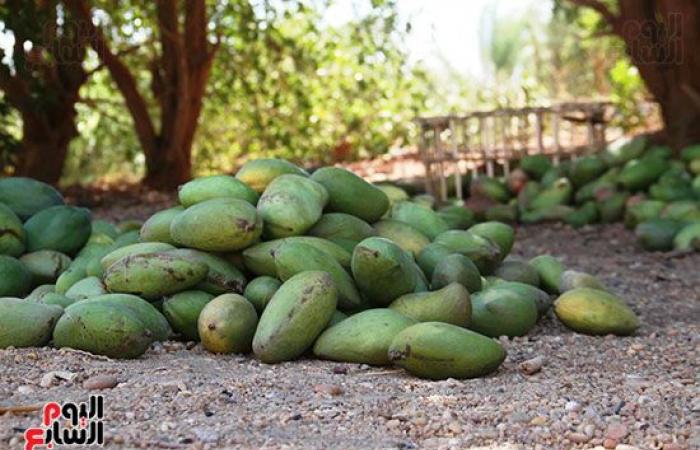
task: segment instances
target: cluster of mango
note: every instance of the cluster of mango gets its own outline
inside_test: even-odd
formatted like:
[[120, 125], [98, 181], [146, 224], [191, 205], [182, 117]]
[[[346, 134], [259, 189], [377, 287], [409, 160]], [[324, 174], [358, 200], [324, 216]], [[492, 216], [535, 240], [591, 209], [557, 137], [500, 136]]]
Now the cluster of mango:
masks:
[[12, 177], [0, 181], [0, 291], [0, 348], [49, 345], [72, 348], [116, 358], [135, 358], [144, 353], [152, 342], [175, 338], [198, 341], [214, 353], [249, 353], [268, 364], [291, 360], [310, 353], [319, 358], [345, 362], [398, 366], [417, 376], [433, 379], [478, 377], [494, 371], [507, 356], [497, 337], [526, 335], [550, 309], [569, 329], [593, 335], [632, 334], [640, 323], [631, 309], [591, 275], [566, 269], [556, 258], [545, 254], [528, 261], [507, 258], [515, 240], [515, 229], [496, 220], [473, 225], [466, 207], [435, 211], [420, 197], [413, 199], [395, 185], [372, 185], [345, 168], [325, 167], [310, 173], [284, 160], [263, 159], [247, 162], [235, 176], [219, 175], [195, 179], [179, 188], [179, 205], [156, 213], [143, 223], [126, 222], [116, 225], [90, 218], [88, 210], [64, 205], [59, 192], [35, 180]]

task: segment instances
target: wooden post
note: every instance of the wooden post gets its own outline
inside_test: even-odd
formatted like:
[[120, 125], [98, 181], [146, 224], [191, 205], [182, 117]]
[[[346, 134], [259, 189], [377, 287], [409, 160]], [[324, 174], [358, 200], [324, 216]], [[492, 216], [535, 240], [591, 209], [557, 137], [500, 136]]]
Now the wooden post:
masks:
[[552, 125], [554, 152], [553, 161], [555, 166], [558, 166], [560, 162], [560, 153], [561, 149], [560, 142], [560, 111], [558, 107], [554, 107], [551, 109], [552, 113]]
[[426, 135], [428, 131], [427, 124], [425, 121], [421, 120], [419, 121], [420, 127], [420, 138], [419, 149], [423, 162], [425, 169], [424, 185], [427, 193], [431, 194], [433, 190], [432, 187], [432, 170], [429, 151], [427, 142], [428, 140]]
[[454, 160], [455, 180], [455, 191], [457, 198], [461, 200], [463, 198], [462, 187], [461, 172], [460, 161], [457, 136], [457, 128], [455, 124], [455, 120], [451, 119], [449, 122], [449, 127], [451, 135], [452, 145], [452, 152]]
[[436, 152], [436, 158], [438, 162], [439, 187], [440, 191], [438, 201], [445, 201], [447, 198], [447, 184], [446, 180], [444, 166], [445, 162], [445, 155], [442, 143], [440, 127], [439, 123], [434, 124], [434, 136]]
[[536, 127], [537, 154], [541, 154], [544, 153], [543, 125], [543, 114], [542, 110], [538, 108], [536, 112], [536, 119], [535, 123]]

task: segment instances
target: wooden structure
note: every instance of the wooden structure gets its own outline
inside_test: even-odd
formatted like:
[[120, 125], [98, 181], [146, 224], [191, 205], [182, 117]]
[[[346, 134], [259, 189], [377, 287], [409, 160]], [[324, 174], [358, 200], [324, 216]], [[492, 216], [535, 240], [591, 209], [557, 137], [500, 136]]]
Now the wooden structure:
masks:
[[526, 155], [539, 154], [549, 154], [557, 165], [561, 160], [599, 151], [606, 145], [606, 122], [612, 107], [609, 102], [569, 102], [543, 107], [507, 108], [486, 111], [474, 111], [466, 114], [436, 117], [424, 117], [417, 119], [420, 129], [420, 157], [425, 167], [426, 190], [442, 200], [447, 198], [448, 177], [453, 175], [457, 198], [463, 198], [461, 177], [470, 170], [476, 178], [483, 169], [487, 175], [492, 176], [498, 172], [506, 175], [510, 172], [512, 163]]

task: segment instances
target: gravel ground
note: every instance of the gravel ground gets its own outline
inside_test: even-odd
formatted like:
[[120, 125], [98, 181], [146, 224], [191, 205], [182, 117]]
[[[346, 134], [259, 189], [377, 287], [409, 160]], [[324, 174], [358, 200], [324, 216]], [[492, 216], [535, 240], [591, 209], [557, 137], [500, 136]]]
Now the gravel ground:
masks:
[[[671, 257], [639, 251], [631, 234], [617, 225], [574, 231], [557, 225], [521, 228], [515, 253], [526, 258], [546, 252], [561, 257], [569, 267], [594, 273], [623, 296], [640, 316], [643, 325], [633, 338], [591, 337], [568, 332], [550, 315], [527, 337], [504, 342], [509, 356], [496, 374], [477, 380], [432, 382], [419, 380], [393, 369], [306, 360], [272, 366], [261, 364], [249, 357], [212, 355], [195, 346], [172, 342], [155, 345], [144, 357], [133, 361], [116, 361], [70, 351], [34, 349], [0, 351], [0, 407], [32, 405], [51, 400], [85, 401], [90, 392], [85, 386], [117, 383], [115, 387], [98, 391], [105, 396], [106, 448], [172, 448], [195, 449], [244, 448], [445, 448], [558, 449], [581, 448], [700, 449], [700, 392], [698, 388], [700, 345], [700, 256]], [[0, 414], [0, 449], [21, 448], [23, 429], [40, 424], [39, 412]], [[542, 361], [541, 371], [527, 375], [520, 363], [535, 359], [529, 365]]]

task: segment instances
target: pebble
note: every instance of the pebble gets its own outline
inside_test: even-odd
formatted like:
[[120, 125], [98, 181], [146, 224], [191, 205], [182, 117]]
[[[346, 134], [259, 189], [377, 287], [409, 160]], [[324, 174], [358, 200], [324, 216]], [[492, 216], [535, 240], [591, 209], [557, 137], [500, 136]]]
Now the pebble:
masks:
[[548, 422], [547, 418], [544, 416], [537, 416], [530, 421], [530, 424], [536, 426], [545, 426]]
[[565, 410], [568, 412], [578, 412], [581, 408], [581, 404], [575, 401], [568, 401], [565, 406]]
[[17, 388], [17, 392], [20, 394], [28, 394], [34, 392], [35, 392], [35, 388], [31, 386], [27, 385], [22, 385]]
[[118, 380], [116, 376], [112, 375], [98, 375], [90, 377], [83, 382], [83, 388], [93, 390], [108, 389], [113, 388], [118, 384]]
[[67, 371], [52, 371], [43, 375], [40, 381], [40, 386], [46, 388], [53, 386], [58, 380], [71, 381], [76, 377], [75, 373]]
[[608, 427], [605, 433], [606, 438], [615, 440], [619, 442], [626, 437], [628, 433], [628, 429], [624, 424], [620, 423], [611, 423]]
[[618, 441], [614, 439], [606, 438], [603, 442], [603, 447], [606, 449], [614, 449], [617, 447]]
[[569, 432], [566, 436], [569, 440], [575, 443], [585, 443], [589, 441], [590, 437], [582, 433], [574, 432], [570, 433]]
[[322, 394], [328, 394], [333, 396], [337, 396], [343, 394], [343, 390], [340, 386], [336, 385], [328, 384], [319, 384], [314, 386], [314, 392]]
[[520, 363], [519, 367], [522, 373], [526, 375], [533, 375], [541, 371], [544, 363], [544, 358], [541, 356], [537, 356], [537, 357], [524, 361]]

